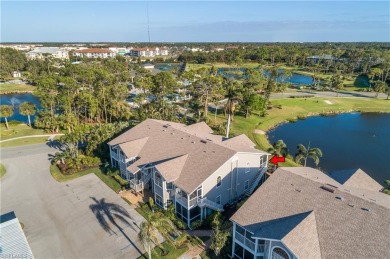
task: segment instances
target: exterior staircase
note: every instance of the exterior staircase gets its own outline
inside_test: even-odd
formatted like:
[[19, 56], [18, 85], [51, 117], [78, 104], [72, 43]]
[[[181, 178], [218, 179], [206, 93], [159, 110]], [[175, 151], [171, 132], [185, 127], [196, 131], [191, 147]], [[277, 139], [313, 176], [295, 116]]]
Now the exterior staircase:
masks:
[[216, 211], [223, 211], [223, 205], [217, 203], [210, 200], [205, 197], [200, 199], [199, 198], [198, 203], [197, 201], [199, 207], [207, 207]]
[[251, 184], [248, 189], [245, 193], [246, 196], [250, 196], [254, 191], [255, 189], [263, 178], [266, 171], [267, 171], [267, 167], [263, 167], [259, 169], [254, 178], [251, 182]]

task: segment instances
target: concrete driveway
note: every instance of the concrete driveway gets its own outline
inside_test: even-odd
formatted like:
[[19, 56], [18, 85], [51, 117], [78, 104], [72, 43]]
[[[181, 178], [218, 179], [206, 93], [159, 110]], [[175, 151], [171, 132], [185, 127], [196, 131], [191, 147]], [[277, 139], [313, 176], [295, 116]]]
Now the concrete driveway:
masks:
[[137, 237], [138, 226], [144, 219], [96, 176], [92, 174], [64, 183], [59, 183], [52, 178], [49, 171], [49, 155], [58, 151], [43, 144], [1, 149], [1, 162], [7, 167], [7, 174], [0, 180], [1, 194], [1, 214], [14, 210], [18, 218], [24, 225], [24, 231], [33, 253], [36, 258], [137, 258], [144, 249]]

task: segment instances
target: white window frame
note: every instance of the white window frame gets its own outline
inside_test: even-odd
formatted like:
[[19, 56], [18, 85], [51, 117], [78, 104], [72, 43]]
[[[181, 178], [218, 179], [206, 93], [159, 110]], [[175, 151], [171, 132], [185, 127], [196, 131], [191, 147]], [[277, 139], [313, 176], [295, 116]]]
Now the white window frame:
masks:
[[[218, 188], [222, 186], [222, 178], [223, 177], [219, 176], [218, 175], [217, 180], [216, 188]], [[218, 182], [218, 180], [220, 177], [220, 182]]]
[[245, 175], [246, 174], [250, 172], [250, 162], [248, 161], [246, 165], [245, 171]]
[[[173, 190], [174, 188], [173, 182], [168, 183], [167, 181], [166, 183], [166, 189], [169, 190]], [[172, 186], [172, 188], [168, 188], [168, 185]]]
[[[162, 197], [156, 193], [155, 192], [156, 197], [155, 195], [155, 202], [159, 207], [164, 208], [164, 201], [163, 197]], [[157, 197], [161, 198], [161, 204], [157, 203]]]

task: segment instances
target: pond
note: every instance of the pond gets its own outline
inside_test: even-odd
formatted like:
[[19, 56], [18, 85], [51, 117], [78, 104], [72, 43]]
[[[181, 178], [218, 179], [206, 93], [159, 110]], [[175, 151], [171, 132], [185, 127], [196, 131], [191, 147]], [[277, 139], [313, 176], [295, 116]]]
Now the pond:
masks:
[[[27, 116], [26, 116], [19, 114], [19, 105], [24, 102], [30, 102], [35, 104], [38, 110], [40, 107], [40, 103], [39, 98], [35, 96], [30, 93], [24, 93], [22, 94], [10, 94], [0, 95], [0, 101], [1, 105], [12, 105], [14, 108], [14, 115], [8, 118], [7, 117], [8, 121], [15, 120], [27, 123], [28, 121]], [[1, 118], [1, 122], [4, 122], [4, 118], [2, 116]], [[34, 116], [31, 116], [32, 123], [34, 120]]]
[[[268, 134], [268, 138], [271, 144], [281, 138], [286, 143], [290, 154], [295, 155], [297, 144], [302, 144], [307, 147], [309, 143], [311, 147], [317, 147], [321, 149], [323, 153], [319, 166], [322, 171], [329, 172], [336, 170], [360, 168], [381, 184], [384, 185], [384, 181], [390, 179], [390, 114], [372, 113], [351, 113], [328, 117], [317, 116], [308, 118], [305, 120], [299, 120], [295, 123], [289, 123], [283, 124], [272, 130]], [[314, 167], [312, 160], [308, 159], [308, 166]]]
[[[283, 80], [283, 82], [287, 82], [296, 85], [311, 85], [313, 82], [313, 78], [310, 76], [294, 73], [288, 78]], [[245, 74], [246, 68], [219, 68], [217, 72], [217, 75], [223, 75], [224, 77], [231, 78], [236, 78], [239, 76], [243, 76], [245, 79]], [[268, 71], [264, 70], [263, 69], [263, 73], [267, 78], [270, 75]], [[282, 78], [278, 77], [276, 81], [278, 82], [282, 81]]]

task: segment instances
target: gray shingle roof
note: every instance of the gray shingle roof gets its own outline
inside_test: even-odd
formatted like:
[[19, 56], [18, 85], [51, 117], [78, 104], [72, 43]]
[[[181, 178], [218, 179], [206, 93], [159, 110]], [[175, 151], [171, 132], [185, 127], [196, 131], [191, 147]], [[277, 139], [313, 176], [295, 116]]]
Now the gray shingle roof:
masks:
[[15, 212], [9, 212], [9, 213], [1, 215], [0, 220], [0, 258], [34, 258], [26, 238], [19, 222], [14, 213]]
[[329, 173], [328, 175], [347, 188], [356, 188], [374, 191], [378, 192], [383, 189], [383, 188], [384, 187], [374, 180], [362, 170], [360, 168], [358, 169], [344, 170], [334, 171]]
[[[325, 184], [324, 180], [328, 177], [331, 186], [334, 180], [327, 176], [319, 178], [320, 172], [314, 169], [300, 168], [278, 168], [270, 177], [248, 200], [234, 215], [231, 219], [258, 236], [265, 238], [278, 237], [299, 258], [318, 258], [320, 252], [321, 258], [388, 258], [388, 248], [390, 244], [390, 208], [383, 205], [363, 198], [346, 191], [338, 182], [336, 187], [326, 186], [334, 190], [333, 193], [320, 188]], [[317, 171], [316, 176], [304, 176], [311, 171]], [[390, 203], [390, 196], [377, 192], [385, 198]], [[299, 169], [306, 173], [298, 174]], [[319, 248], [317, 246], [316, 235], [318, 240]]]
[[[206, 125], [202, 123], [188, 126], [178, 123], [148, 119], [119, 136], [108, 143], [110, 145], [116, 145], [142, 138], [148, 137], [148, 140], [138, 154], [139, 159], [129, 166], [127, 169], [134, 173], [147, 164], [158, 164], [184, 155], [188, 155], [185, 161], [179, 176], [173, 183], [188, 193], [194, 190], [205, 180], [229, 159], [240, 150], [236, 148], [234, 149], [224, 144], [222, 137], [210, 134], [210, 128]], [[177, 172], [173, 172], [171, 179], [176, 177]], [[253, 148], [252, 151], [263, 152]], [[165, 174], [168, 174], [167, 168]]]

